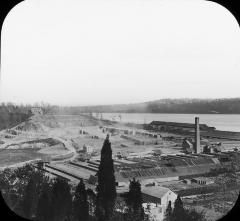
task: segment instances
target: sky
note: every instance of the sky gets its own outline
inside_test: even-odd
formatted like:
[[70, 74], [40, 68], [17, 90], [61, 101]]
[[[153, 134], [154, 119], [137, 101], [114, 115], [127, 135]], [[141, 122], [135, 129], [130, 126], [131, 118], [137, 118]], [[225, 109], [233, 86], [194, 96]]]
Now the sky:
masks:
[[201, 0], [99, 0], [26, 0], [13, 8], [5, 19], [2, 30], [0, 97], [1, 102], [27, 103], [44, 102], [60, 105], [88, 105], [134, 103], [155, 100], [163, 98], [221, 98], [240, 97], [239, 75], [240, 71], [240, 31], [238, 23], [232, 14], [225, 8], [215, 3]]

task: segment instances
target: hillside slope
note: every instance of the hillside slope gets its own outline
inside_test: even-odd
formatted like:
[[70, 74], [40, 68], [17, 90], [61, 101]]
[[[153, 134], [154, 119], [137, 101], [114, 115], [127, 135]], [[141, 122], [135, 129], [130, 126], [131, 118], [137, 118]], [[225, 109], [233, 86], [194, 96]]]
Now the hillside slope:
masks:
[[162, 99], [160, 100], [141, 103], [129, 104], [108, 105], [88, 106], [64, 107], [58, 108], [58, 112], [62, 114], [77, 114], [85, 112], [117, 112], [140, 113], [186, 113], [213, 114], [240, 114], [240, 98], [232, 98], [230, 99]]

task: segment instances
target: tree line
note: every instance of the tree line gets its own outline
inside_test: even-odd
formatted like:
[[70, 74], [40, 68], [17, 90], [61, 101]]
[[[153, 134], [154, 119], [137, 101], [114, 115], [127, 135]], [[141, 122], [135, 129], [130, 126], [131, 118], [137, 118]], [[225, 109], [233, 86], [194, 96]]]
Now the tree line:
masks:
[[36, 103], [32, 105], [28, 104], [22, 104], [18, 105], [10, 102], [4, 103], [5, 102], [0, 103], [0, 130], [12, 127], [26, 120], [33, 115], [31, 111], [32, 107], [38, 107], [42, 109], [43, 114], [52, 114], [56, 112], [56, 106], [46, 103], [42, 102], [40, 103]]
[[28, 106], [18, 106], [11, 103], [7, 103], [7, 104], [2, 103], [0, 106], [0, 130], [15, 126], [16, 125], [26, 120], [31, 116], [30, 109]]
[[116, 202], [116, 198], [110, 197], [111, 193], [105, 196], [100, 195], [101, 190], [98, 192], [86, 187], [84, 181], [82, 180], [75, 186], [70, 185], [66, 179], [60, 178], [51, 179], [45, 175], [43, 171], [35, 168], [31, 165], [27, 165], [14, 171], [8, 169], [0, 173], [1, 184], [0, 182], [2, 196], [10, 209], [20, 216], [31, 220], [46, 221], [82, 221], [121, 220], [143, 221], [148, 219], [144, 215], [142, 204], [140, 184], [137, 180], [132, 180], [130, 183], [130, 189], [123, 201], [117, 204]]

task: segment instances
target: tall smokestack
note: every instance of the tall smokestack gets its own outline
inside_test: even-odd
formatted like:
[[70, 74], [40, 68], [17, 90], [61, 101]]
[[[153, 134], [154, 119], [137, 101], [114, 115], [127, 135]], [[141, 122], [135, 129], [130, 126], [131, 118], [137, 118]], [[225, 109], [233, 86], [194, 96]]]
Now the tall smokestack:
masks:
[[195, 148], [195, 153], [197, 153], [197, 154], [201, 152], [200, 147], [200, 135], [199, 122], [199, 118], [197, 117], [195, 117], [195, 146], [194, 150]]

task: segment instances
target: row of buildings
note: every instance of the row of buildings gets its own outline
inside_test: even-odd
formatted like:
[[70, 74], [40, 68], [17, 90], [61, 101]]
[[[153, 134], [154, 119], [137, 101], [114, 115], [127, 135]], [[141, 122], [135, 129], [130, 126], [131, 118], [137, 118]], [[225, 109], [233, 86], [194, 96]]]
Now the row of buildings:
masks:
[[158, 133], [149, 132], [145, 130], [139, 130], [141, 129], [135, 130], [137, 129], [124, 128], [120, 128], [107, 126], [103, 126], [105, 127], [102, 127], [102, 131], [113, 135], [117, 134], [128, 135], [138, 136], [136, 135], [142, 136], [146, 138], [161, 138], [161, 135]]

